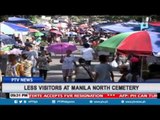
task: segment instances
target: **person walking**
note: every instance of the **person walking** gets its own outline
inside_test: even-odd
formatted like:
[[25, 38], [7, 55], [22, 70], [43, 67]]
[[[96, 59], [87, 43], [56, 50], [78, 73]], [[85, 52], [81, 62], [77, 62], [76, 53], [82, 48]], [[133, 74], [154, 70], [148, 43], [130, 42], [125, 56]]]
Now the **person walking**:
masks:
[[43, 51], [42, 51], [40, 56], [38, 57], [36, 67], [37, 68], [39, 69], [39, 77], [43, 77], [45, 81], [47, 77], [47, 73], [49, 69], [49, 63], [52, 61], [50, 57], [48, 55], [47, 57], [45, 53], [47, 52]]
[[[60, 63], [62, 63], [62, 69], [63, 75], [63, 79], [65, 82], [70, 81], [71, 82], [72, 81], [72, 77], [73, 73], [74, 65], [76, 66], [75, 57], [71, 56], [72, 52], [71, 50], [67, 50], [66, 52], [66, 56], [61, 58]], [[68, 81], [67, 79], [68, 76]]]
[[85, 59], [87, 65], [91, 66], [91, 62], [95, 57], [95, 51], [94, 51], [87, 42], [86, 44], [85, 42], [84, 47], [81, 51], [82, 55], [82, 58]]
[[112, 66], [111, 65], [107, 63], [107, 56], [105, 55], [100, 55], [99, 58], [100, 64], [96, 66], [95, 67], [95, 81], [98, 82], [114, 82], [114, 76], [112, 70]]
[[94, 78], [94, 77], [91, 71], [90, 67], [87, 66], [85, 60], [83, 58], [79, 58], [79, 65], [76, 66], [75, 71], [75, 82], [93, 82]]

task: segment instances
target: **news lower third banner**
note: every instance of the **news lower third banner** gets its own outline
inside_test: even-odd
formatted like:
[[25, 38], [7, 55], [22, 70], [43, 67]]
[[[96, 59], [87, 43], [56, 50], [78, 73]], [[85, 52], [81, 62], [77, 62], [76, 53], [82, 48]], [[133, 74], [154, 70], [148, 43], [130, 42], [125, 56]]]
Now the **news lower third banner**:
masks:
[[9, 98], [12, 99], [123, 99], [121, 98], [126, 99], [136, 99], [134, 98], [140, 99], [144, 98], [149, 99], [158, 99], [159, 97], [157, 93], [9, 93]]
[[133, 93], [160, 93], [160, 83], [48, 83], [43, 81], [42, 78], [34, 77], [35, 78], [16, 77], [5, 77], [3, 78], [2, 87], [2, 92], [5, 93], [109, 93]]

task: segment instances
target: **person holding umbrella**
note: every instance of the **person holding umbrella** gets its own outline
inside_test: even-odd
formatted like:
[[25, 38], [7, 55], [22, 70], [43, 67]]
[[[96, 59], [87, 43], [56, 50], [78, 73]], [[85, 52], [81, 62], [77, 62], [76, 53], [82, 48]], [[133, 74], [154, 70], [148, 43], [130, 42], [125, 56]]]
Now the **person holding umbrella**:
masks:
[[[74, 64], [76, 66], [75, 58], [72, 56], [71, 57], [72, 51], [71, 50], [67, 50], [66, 52], [66, 56], [61, 58], [60, 63], [62, 63], [62, 69], [63, 75], [63, 79], [65, 82], [72, 81], [72, 75], [74, 67]], [[67, 79], [68, 76], [68, 81]]]

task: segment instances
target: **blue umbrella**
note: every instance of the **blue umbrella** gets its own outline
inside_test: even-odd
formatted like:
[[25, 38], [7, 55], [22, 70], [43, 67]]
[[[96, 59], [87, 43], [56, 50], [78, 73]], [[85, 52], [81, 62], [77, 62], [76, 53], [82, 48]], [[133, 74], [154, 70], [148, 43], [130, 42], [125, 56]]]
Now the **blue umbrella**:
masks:
[[7, 35], [0, 34], [0, 41], [4, 43], [3, 44], [7, 45], [8, 44], [14, 44], [15, 46], [16, 42], [12, 37], [11, 37]]
[[138, 24], [124, 23], [120, 23], [116, 24], [103, 26], [101, 28], [102, 30], [107, 31], [120, 33], [127, 32], [139, 31], [140, 29], [140, 24], [136, 23]]
[[156, 32], [149, 32], [149, 33], [151, 40], [152, 47], [152, 51], [155, 56], [157, 56], [158, 53], [159, 55], [160, 51], [160, 33]]
[[15, 17], [9, 17], [7, 21], [8, 22], [18, 24], [22, 24], [28, 26], [30, 26], [34, 24], [28, 19]]
[[31, 27], [34, 28], [45, 28], [46, 26], [42, 24], [35, 24]]

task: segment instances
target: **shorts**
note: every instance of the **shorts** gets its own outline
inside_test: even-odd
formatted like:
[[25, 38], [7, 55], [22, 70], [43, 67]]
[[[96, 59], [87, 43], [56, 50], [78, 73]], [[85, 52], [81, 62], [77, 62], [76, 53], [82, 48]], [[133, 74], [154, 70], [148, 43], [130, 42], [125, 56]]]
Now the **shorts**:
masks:
[[63, 74], [63, 78], [64, 77], [72, 76], [73, 70], [74, 69], [64, 69], [62, 70]]

